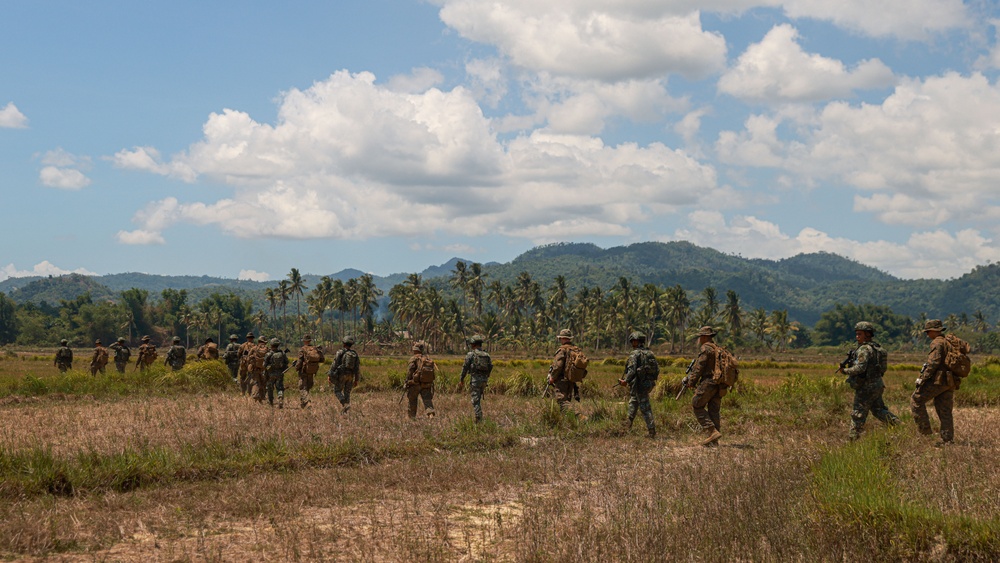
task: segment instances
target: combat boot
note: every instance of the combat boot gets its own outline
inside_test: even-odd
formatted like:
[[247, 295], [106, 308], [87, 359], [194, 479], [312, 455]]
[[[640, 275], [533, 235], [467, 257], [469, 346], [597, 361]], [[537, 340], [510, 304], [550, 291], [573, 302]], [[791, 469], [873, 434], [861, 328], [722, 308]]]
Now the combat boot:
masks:
[[283, 409], [283, 393], [279, 391], [278, 394], [277, 401], [278, 399], [278, 407], [279, 409]]
[[656, 435], [656, 431], [655, 426], [651, 426], [647, 428], [648, 434], [648, 438], [653, 439]]
[[431, 410], [426, 413], [426, 417], [430, 419], [434, 419], [435, 417], [435, 411]]
[[705, 429], [706, 438], [701, 442], [701, 445], [706, 446], [716, 445], [718, 440], [720, 439], [722, 435], [721, 432], [713, 427], [714, 428], [709, 429]]
[[626, 434], [630, 432], [631, 429], [633, 424], [633, 420], [631, 419], [626, 419], [622, 426], [622, 432]]
[[342, 412], [342, 414], [347, 415], [350, 409], [350, 404], [345, 404], [347, 405], [343, 405]]

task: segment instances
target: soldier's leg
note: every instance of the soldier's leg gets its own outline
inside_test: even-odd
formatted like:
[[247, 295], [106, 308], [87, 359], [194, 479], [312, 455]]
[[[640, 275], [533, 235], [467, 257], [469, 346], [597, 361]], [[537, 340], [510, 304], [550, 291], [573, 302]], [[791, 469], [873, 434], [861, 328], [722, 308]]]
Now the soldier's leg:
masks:
[[954, 438], [953, 407], [954, 389], [949, 389], [937, 395], [934, 399], [934, 406], [940, 422], [940, 435], [942, 442], [951, 443]]
[[936, 387], [931, 381], [926, 381], [918, 387], [911, 396], [910, 405], [910, 409], [919, 432], [925, 435], [931, 435], [932, 431], [926, 405], [931, 400], [941, 392]]
[[692, 402], [694, 413], [706, 436], [702, 443], [707, 446], [715, 444], [721, 436], [721, 424], [719, 412], [721, 401], [718, 395], [719, 387], [709, 380], [704, 380], [696, 387]]
[[629, 399], [627, 405], [627, 417], [628, 421], [626, 426], [629, 428], [634, 420], [639, 409], [639, 397], [638, 382], [634, 382], [629, 391]]
[[714, 396], [712, 397], [707, 406], [708, 413], [711, 420], [716, 431], [721, 431], [721, 397], [717, 388]]
[[280, 373], [276, 378], [275, 388], [277, 389], [278, 408], [280, 409], [283, 408], [283, 397], [285, 388], [284, 385], [284, 373]]
[[640, 392], [638, 395], [638, 408], [642, 415], [646, 424], [648, 435], [651, 437], [655, 436], [655, 422], [649, 398], [649, 387], [644, 383], [642, 383]]
[[894, 426], [900, 422], [899, 418], [889, 410], [883, 399], [884, 387], [879, 389], [876, 397], [872, 404], [871, 413], [882, 422], [888, 425]]
[[408, 410], [408, 417], [412, 419], [416, 418], [418, 396], [420, 395], [420, 384], [414, 384], [407, 388]]
[[310, 402], [310, 397], [309, 393], [313, 385], [313, 375], [304, 372], [300, 374], [299, 384], [300, 398], [300, 408], [306, 408]]
[[276, 378], [270, 374], [267, 376], [266, 387], [266, 394], [269, 404], [273, 406], [274, 402], [274, 395], [276, 382]]
[[471, 400], [473, 408], [475, 420], [477, 422], [481, 421], [483, 416], [481, 403], [485, 389], [486, 383], [485, 381], [480, 381], [472, 380], [470, 383], [470, 390]]
[[346, 406], [349, 400], [345, 391], [345, 379], [340, 376], [334, 376], [333, 385], [334, 394], [342, 406]]
[[344, 399], [343, 403], [345, 407], [349, 407], [351, 400], [351, 395], [354, 385], [354, 376], [348, 376], [344, 383], [344, 389], [343, 391]]
[[435, 416], [435, 412], [433, 404], [433, 395], [434, 391], [433, 384], [421, 385], [420, 395], [424, 405], [426, 416], [433, 419]]
[[850, 439], [857, 439], [863, 431], [867, 417], [871, 409], [874, 397], [871, 390], [862, 387], [855, 391], [851, 415], [851, 428], [849, 434]]
[[556, 400], [561, 410], [565, 410], [569, 407], [573, 397], [573, 383], [565, 380], [556, 381], [553, 385], [555, 390]]

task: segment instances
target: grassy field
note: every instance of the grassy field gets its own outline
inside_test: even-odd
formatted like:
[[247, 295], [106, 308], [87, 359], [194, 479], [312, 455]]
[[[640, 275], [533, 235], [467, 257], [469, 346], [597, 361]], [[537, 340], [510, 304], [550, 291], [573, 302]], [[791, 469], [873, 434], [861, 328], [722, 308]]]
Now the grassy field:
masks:
[[364, 379], [347, 417], [321, 381], [310, 410], [296, 409], [296, 376], [286, 376], [290, 409], [271, 409], [240, 397], [220, 364], [193, 363], [180, 372], [109, 374], [57, 373], [49, 355], [12, 354], [0, 361], [0, 559], [79, 561], [248, 561], [252, 560], [469, 561], [873, 561], [880, 560], [993, 561], [1000, 557], [1000, 451], [1000, 365], [982, 360], [957, 394], [956, 445], [937, 449], [933, 438], [917, 435], [907, 407], [919, 366], [904, 360], [887, 373], [886, 401], [904, 424], [888, 430], [872, 419], [862, 440], [847, 442], [851, 392], [833, 372], [836, 361], [819, 356], [744, 359], [740, 383], [723, 401], [723, 447], [702, 449], [689, 397], [674, 400], [687, 358], [665, 359], [653, 403], [659, 434], [655, 440], [645, 439], [642, 424], [623, 434], [624, 391], [612, 385], [622, 369], [621, 357], [594, 363], [575, 412], [564, 414], [541, 394], [547, 360], [499, 360], [484, 405], [486, 422], [474, 425], [467, 395], [453, 392], [461, 367], [460, 358], [440, 358], [436, 419], [408, 420], [399, 401], [405, 358], [364, 359]]

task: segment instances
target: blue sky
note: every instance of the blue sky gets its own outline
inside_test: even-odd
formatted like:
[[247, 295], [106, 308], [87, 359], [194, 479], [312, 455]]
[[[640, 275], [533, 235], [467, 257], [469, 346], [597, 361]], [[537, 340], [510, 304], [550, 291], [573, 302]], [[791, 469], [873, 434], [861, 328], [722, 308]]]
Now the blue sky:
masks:
[[30, 274], [146, 272], [279, 280], [293, 267], [321, 275], [352, 267], [382, 275], [422, 269], [457, 256], [480, 262], [507, 261], [537, 244], [562, 241], [592, 242], [605, 247], [651, 240], [683, 240], [748, 257], [781, 258], [815, 250], [839, 253], [905, 278], [950, 278], [1000, 259], [1000, 95], [997, 3], [950, 0], [726, 0], [592, 1], [479, 0], [294, 2], [39, 2], [4, 2], [0, 24], [0, 279]]

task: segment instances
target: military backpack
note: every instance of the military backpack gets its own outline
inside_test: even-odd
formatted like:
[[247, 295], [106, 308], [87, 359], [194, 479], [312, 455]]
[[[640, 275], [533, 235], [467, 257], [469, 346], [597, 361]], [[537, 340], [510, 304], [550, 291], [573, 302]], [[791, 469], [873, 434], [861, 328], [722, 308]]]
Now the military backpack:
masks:
[[715, 345], [717, 355], [713, 375], [713, 381], [728, 388], [733, 386], [737, 381], [739, 374], [738, 363], [737, 358], [730, 352], [721, 346]]
[[435, 379], [436, 375], [436, 368], [433, 359], [425, 355], [420, 357], [417, 363], [417, 368], [413, 379], [422, 384], [432, 383]]
[[357, 373], [359, 362], [359, 356], [357, 352], [348, 348], [342, 353], [341, 362], [342, 371], [348, 373]]
[[575, 346], [569, 348], [567, 352], [565, 368], [565, 378], [574, 383], [578, 383], [582, 382], [588, 373], [587, 369], [589, 364], [589, 360], [582, 350]]
[[648, 348], [640, 351], [636, 368], [636, 373], [639, 378], [654, 381], [658, 379], [659, 371], [659, 365], [653, 353]]
[[488, 376], [491, 372], [493, 368], [492, 361], [490, 357], [487, 353], [480, 350], [474, 350], [470, 366], [470, 371], [476, 375], [484, 375]]
[[946, 369], [954, 376], [959, 379], [967, 377], [971, 371], [971, 360], [968, 355], [971, 350], [970, 344], [952, 334], [944, 336], [947, 343], [947, 353], [944, 361]]

